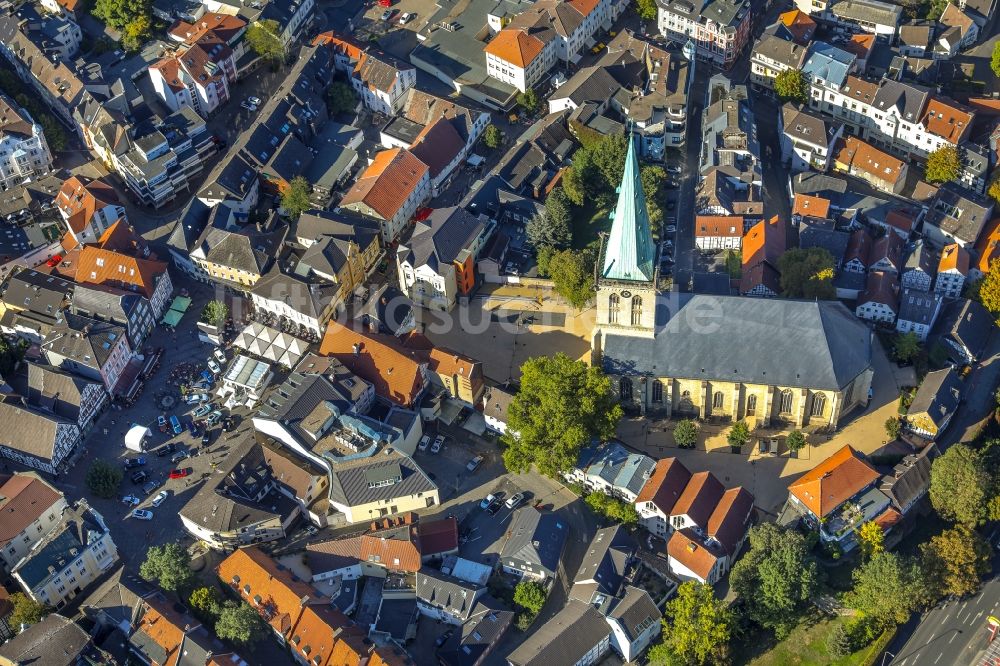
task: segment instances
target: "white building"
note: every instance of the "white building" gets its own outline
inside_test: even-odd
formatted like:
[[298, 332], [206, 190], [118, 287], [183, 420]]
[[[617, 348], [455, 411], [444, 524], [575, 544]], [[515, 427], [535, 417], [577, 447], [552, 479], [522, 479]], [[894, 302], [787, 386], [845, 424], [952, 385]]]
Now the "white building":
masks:
[[60, 472], [64, 462], [70, 456], [81, 440], [81, 432], [78, 426], [70, 420], [46, 413], [38, 409], [7, 402], [0, 402], [0, 456], [31, 468], [53, 474]]
[[365, 108], [390, 117], [402, 108], [408, 93], [416, 84], [416, 69], [411, 65], [386, 54], [369, 44], [363, 44], [343, 35], [328, 32], [319, 36], [316, 41], [332, 49], [335, 69], [345, 74]]
[[82, 176], [70, 176], [62, 185], [55, 199], [55, 204], [66, 226], [68, 232], [78, 244], [94, 244], [111, 225], [120, 220], [127, 220], [126, 212], [113, 188], [103, 180], [91, 180]]
[[901, 296], [896, 324], [896, 330], [900, 333], [914, 333], [921, 342], [926, 340], [940, 312], [942, 299], [941, 295], [934, 293], [927, 293], [915, 290], [904, 289]]
[[728, 69], [742, 52], [749, 39], [754, 4], [749, 0], [705, 0], [701, 3], [688, 0], [658, 0], [658, 31], [669, 40], [682, 44], [691, 40], [694, 44], [699, 58], [710, 60]]
[[0, 190], [6, 190], [43, 175], [51, 170], [52, 158], [41, 126], [33, 120], [26, 110], [17, 105], [12, 99], [4, 95], [0, 95]]
[[951, 244], [943, 247], [934, 285], [934, 292], [949, 298], [957, 298], [961, 296], [968, 275], [970, 264], [970, 257], [968, 252], [957, 244]]
[[888, 41], [893, 40], [902, 16], [902, 7], [877, 0], [794, 0], [799, 10], [815, 18], [855, 32], [867, 32]]
[[783, 107], [779, 119], [781, 150], [782, 161], [789, 163], [793, 172], [813, 171], [826, 172], [830, 166], [834, 146], [844, 130], [842, 124], [827, 120], [803, 108], [787, 103]]
[[203, 118], [208, 118], [222, 105], [230, 100], [230, 84], [236, 80], [236, 62], [233, 50], [221, 39], [213, 33], [209, 33], [187, 48], [164, 58], [148, 67], [148, 71], [154, 90], [171, 111], [177, 111], [186, 106], [193, 108]]
[[4, 517], [4, 532], [0, 540], [0, 564], [4, 571], [8, 571], [24, 557], [36, 543], [43, 539], [60, 523], [63, 512], [69, 507], [63, 495], [34, 472], [23, 472], [8, 477], [0, 486], [0, 509]]

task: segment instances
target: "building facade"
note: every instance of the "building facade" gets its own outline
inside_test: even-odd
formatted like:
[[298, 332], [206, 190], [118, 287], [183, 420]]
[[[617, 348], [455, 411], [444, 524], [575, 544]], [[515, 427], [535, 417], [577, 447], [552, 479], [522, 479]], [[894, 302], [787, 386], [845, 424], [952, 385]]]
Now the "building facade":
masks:
[[51, 170], [52, 157], [41, 126], [31, 118], [27, 111], [19, 106], [11, 98], [0, 94], [0, 189], [5, 191], [22, 183], [42, 176]]

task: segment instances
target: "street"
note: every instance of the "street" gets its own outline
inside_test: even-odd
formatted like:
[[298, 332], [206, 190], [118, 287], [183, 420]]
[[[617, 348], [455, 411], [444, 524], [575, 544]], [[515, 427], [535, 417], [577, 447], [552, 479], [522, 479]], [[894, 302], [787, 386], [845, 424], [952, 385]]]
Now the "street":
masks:
[[[977, 594], [965, 599], [945, 602], [904, 626], [888, 648], [881, 663], [893, 666], [945, 666], [969, 665], [981, 663], [977, 657], [986, 649], [989, 633], [986, 617], [997, 614], [1000, 607], [1000, 578], [994, 573], [992, 578], [984, 584]], [[990, 540], [996, 547], [999, 530], [995, 528]], [[1000, 555], [994, 557], [993, 568], [995, 573], [1000, 563]]]

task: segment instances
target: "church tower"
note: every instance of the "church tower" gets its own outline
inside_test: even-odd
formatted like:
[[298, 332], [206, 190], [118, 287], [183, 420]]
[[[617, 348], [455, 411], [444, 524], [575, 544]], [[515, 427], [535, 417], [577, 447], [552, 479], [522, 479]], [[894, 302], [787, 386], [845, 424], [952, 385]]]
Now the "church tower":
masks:
[[650, 337], [654, 336], [657, 293], [657, 248], [652, 236], [633, 135], [629, 134], [629, 146], [611, 229], [604, 241], [599, 259], [596, 290], [597, 323], [594, 334], [594, 353], [600, 354], [603, 336], [609, 333]]

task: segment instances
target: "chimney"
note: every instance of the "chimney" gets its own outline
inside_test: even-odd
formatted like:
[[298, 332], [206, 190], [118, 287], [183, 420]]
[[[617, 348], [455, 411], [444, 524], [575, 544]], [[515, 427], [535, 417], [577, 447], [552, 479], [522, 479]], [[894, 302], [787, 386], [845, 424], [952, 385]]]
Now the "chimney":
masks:
[[361, 343], [357, 342], [359, 343], [354, 343], [353, 348], [353, 352], [354, 356], [359, 356], [360, 354], [361, 347]]

